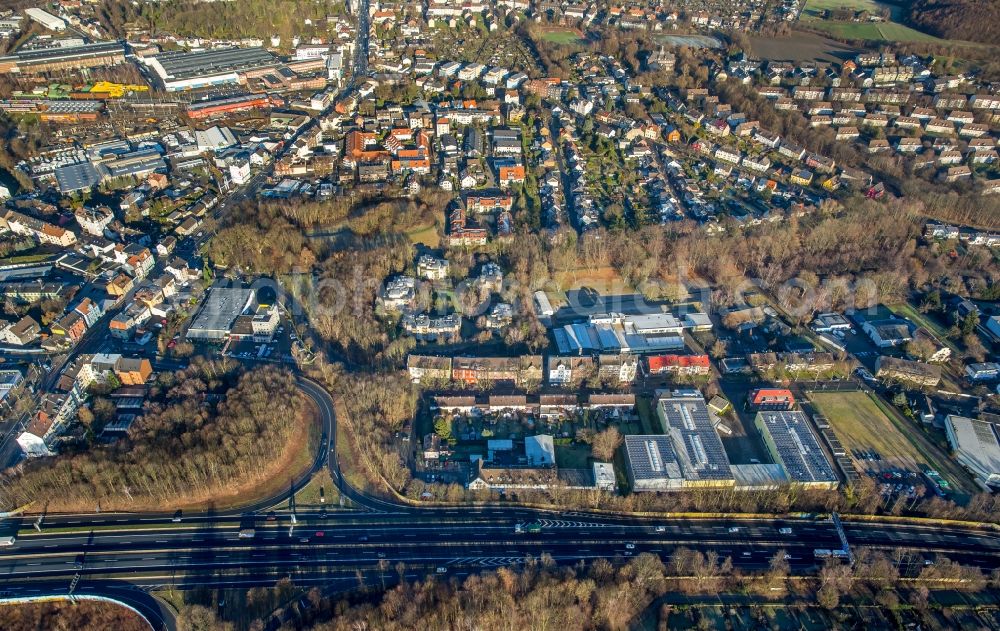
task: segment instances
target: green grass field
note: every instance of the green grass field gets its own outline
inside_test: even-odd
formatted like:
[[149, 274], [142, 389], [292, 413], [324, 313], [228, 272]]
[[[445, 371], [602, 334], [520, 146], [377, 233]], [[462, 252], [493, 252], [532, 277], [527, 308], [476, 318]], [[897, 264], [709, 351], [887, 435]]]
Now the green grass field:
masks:
[[[889, 418], [885, 415], [868, 395], [862, 392], [811, 392], [809, 398], [819, 412], [827, 417], [835, 433], [849, 452], [862, 451], [877, 451], [881, 456], [883, 465], [899, 467], [916, 470], [917, 464], [926, 462], [910, 439], [900, 432]], [[870, 461], [865, 461], [865, 467], [869, 466]]]
[[420, 243], [428, 247], [433, 248], [439, 247], [440, 241], [440, 236], [435, 225], [431, 225], [416, 229], [406, 233], [412, 243]]
[[825, 11], [843, 8], [859, 11], [865, 10], [871, 13], [878, 13], [882, 8], [890, 9], [894, 20], [898, 19], [898, 9], [869, 0], [808, 0], [801, 14], [802, 22], [813, 28], [825, 31], [838, 38], [875, 41], [944, 43], [944, 40], [916, 30], [895, 21], [878, 23], [868, 22], [832, 21], [823, 17]]
[[808, 22], [809, 26], [829, 33], [835, 37], [846, 39], [895, 42], [912, 42], [943, 43], [947, 41], [894, 22], [871, 23], [840, 22], [818, 19]]
[[542, 36], [544, 40], [558, 44], [567, 45], [580, 44], [582, 40], [576, 31], [567, 29], [558, 29], [545, 31]]

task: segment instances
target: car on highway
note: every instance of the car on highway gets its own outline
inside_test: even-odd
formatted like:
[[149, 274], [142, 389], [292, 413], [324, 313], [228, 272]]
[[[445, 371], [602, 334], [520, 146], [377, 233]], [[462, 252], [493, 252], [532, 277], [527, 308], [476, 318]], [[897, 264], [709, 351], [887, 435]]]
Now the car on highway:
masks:
[[436, 568], [436, 573], [439, 574], [443, 574], [447, 573], [447, 568], [440, 566]]
[[384, 559], [386, 556], [387, 555], [383, 552], [378, 552], [377, 557], [381, 559]]
[[360, 542], [365, 542], [369, 541], [369, 537], [367, 535], [363, 535], [358, 538], [359, 543]]
[[631, 550], [635, 549], [635, 545], [632, 543], [628, 543], [624, 546], [627, 550]]
[[656, 526], [655, 531], [657, 533], [662, 533], [666, 531], [666, 530], [665, 526], [659, 525], [661, 526]]
[[736, 533], [740, 532], [740, 528], [735, 526], [731, 527], [729, 527], [728, 530], [729, 533]]
[[176, 511], [171, 520], [174, 523], [180, 523], [182, 520], [182, 511], [178, 510], [179, 511]]
[[316, 531], [315, 533], [315, 537], [320, 538], [324, 537], [325, 535], [326, 534], [322, 531]]
[[783, 535], [791, 535], [792, 533], [792, 529], [788, 527], [781, 527], [783, 528], [779, 528], [778, 532]]

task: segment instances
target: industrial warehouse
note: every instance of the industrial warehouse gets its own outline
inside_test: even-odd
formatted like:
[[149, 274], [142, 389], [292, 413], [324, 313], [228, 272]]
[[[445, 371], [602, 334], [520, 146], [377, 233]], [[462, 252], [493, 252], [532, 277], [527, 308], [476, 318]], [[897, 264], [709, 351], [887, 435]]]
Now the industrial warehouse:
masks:
[[836, 489], [840, 483], [838, 477], [809, 424], [808, 417], [801, 411], [771, 411], [758, 413], [755, 422], [772, 461], [767, 463], [732, 464], [718, 432], [729, 433], [698, 391], [677, 390], [657, 401], [656, 411], [665, 435], [629, 435], [624, 441], [627, 470], [634, 491], [672, 491], [706, 487], [750, 490], [771, 489], [789, 485], [821, 489]]
[[8, 56], [0, 57], [0, 73], [38, 74], [48, 72], [96, 67], [107, 67], [125, 62], [125, 51], [122, 42], [97, 42], [77, 46], [59, 47], [20, 51]]
[[240, 83], [251, 77], [260, 76], [282, 64], [280, 60], [263, 48], [225, 48], [194, 52], [168, 52], [147, 58], [147, 62], [163, 83], [164, 89], [170, 92], [195, 89], [211, 86]]

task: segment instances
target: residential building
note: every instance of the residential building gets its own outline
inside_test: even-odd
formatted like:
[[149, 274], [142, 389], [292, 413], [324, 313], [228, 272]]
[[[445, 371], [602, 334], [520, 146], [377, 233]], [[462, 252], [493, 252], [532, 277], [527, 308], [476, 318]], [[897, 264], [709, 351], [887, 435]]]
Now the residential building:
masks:
[[755, 409], [760, 410], [767, 410], [778, 411], [791, 410], [795, 405], [796, 401], [792, 392], [788, 389], [770, 388], [760, 388], [750, 392], [748, 399], [748, 404]]
[[883, 320], [865, 321], [862, 325], [862, 329], [872, 340], [874, 344], [880, 348], [889, 348], [901, 345], [911, 340], [912, 336], [910, 325], [906, 321], [895, 319]]
[[519, 357], [454, 357], [452, 365], [452, 379], [457, 382], [472, 386], [485, 383], [508, 382], [513, 382], [518, 385], [523, 385], [531, 383], [540, 383], [542, 379], [542, 357], [538, 355], [528, 355]]
[[595, 363], [593, 358], [589, 356], [571, 356], [548, 356], [547, 361], [547, 376], [549, 384], [559, 386], [579, 383], [595, 375]]
[[452, 359], [449, 357], [442, 357], [410, 354], [407, 358], [407, 369], [411, 379], [415, 383], [419, 383], [423, 380], [446, 381], [450, 380], [452, 376]]
[[668, 373], [690, 375], [707, 375], [711, 373], [711, 364], [708, 355], [679, 355], [671, 354], [652, 356], [645, 358], [647, 373], [651, 375]]
[[965, 373], [968, 379], [973, 382], [986, 381], [990, 381], [1000, 379], [1000, 363], [992, 362], [976, 363], [970, 364], [965, 367]]

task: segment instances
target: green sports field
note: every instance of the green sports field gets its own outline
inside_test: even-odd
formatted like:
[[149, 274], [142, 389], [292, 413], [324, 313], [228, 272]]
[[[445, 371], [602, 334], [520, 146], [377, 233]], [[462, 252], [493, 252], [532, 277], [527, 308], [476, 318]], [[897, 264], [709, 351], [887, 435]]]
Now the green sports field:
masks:
[[582, 42], [580, 35], [577, 31], [569, 29], [552, 29], [544, 32], [542, 36], [544, 40], [558, 44], [567, 45], [577, 44]]
[[[886, 466], [903, 468], [915, 470], [924, 460], [914, 444], [904, 435], [897, 428], [865, 392], [811, 392], [808, 397], [819, 413], [827, 417], [835, 433], [849, 453], [877, 451], [882, 459], [880, 463]], [[865, 468], [874, 463], [865, 462]]]

